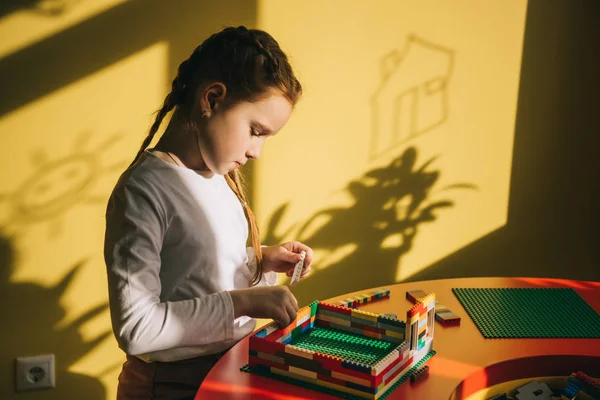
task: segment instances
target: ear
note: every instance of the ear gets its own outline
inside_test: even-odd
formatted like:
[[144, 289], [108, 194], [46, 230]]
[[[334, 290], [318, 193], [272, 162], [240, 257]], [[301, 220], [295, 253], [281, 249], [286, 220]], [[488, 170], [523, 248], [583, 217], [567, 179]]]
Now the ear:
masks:
[[203, 112], [209, 113], [213, 111], [217, 108], [219, 104], [223, 102], [225, 98], [227, 90], [225, 85], [220, 82], [214, 82], [206, 86], [201, 99], [201, 107]]

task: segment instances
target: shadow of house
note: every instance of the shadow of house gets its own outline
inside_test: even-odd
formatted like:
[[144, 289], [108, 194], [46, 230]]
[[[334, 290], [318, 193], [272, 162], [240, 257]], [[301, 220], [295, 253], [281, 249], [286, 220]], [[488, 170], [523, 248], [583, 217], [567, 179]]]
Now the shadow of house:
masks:
[[442, 125], [448, 119], [448, 88], [454, 66], [454, 51], [422, 39], [415, 35], [410, 35], [403, 51], [394, 50], [383, 57], [380, 62], [381, 74], [381, 82], [370, 100], [372, 116], [372, 136], [369, 158], [373, 160], [414, 138]]

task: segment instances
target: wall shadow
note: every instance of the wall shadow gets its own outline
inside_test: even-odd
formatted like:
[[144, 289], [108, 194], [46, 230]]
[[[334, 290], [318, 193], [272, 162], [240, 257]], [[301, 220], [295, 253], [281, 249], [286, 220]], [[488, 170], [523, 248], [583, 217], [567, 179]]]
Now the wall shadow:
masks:
[[[403, 256], [410, 251], [421, 226], [435, 221], [443, 210], [453, 206], [453, 200], [432, 195], [432, 191], [475, 189], [471, 184], [455, 184], [440, 188], [435, 187], [441, 172], [434, 169], [434, 158], [422, 162], [418, 161], [418, 151], [413, 147], [408, 147], [387, 166], [366, 172], [361, 178], [349, 182], [344, 189], [352, 199], [352, 205], [329, 208], [318, 211], [301, 224], [296, 237], [317, 251], [327, 253], [312, 274], [292, 289], [300, 304], [307, 304], [315, 300], [315, 295], [320, 299], [366, 288], [392, 284], [397, 280], [398, 266]], [[264, 243], [277, 243], [295, 227], [288, 228], [283, 234], [276, 234], [287, 205], [284, 204], [270, 216]]]
[[600, 146], [600, 121], [598, 117], [600, 84], [600, 54], [597, 50], [600, 39], [600, 2], [589, 0], [566, 2], [558, 0], [529, 0], [527, 12], [517, 112], [508, 215], [506, 225], [425, 269], [409, 279], [413, 281], [454, 277], [513, 276], [560, 278], [600, 281], [600, 257], [597, 248], [598, 229], [600, 222], [598, 207], [600, 199], [600, 164], [597, 159]]
[[[451, 199], [431, 195], [441, 172], [434, 169], [434, 158], [419, 162], [416, 147], [405, 147], [415, 138], [438, 131], [450, 118], [450, 102], [449, 83], [452, 79], [455, 61], [455, 50], [410, 33], [401, 48], [393, 49], [379, 59], [378, 84], [369, 100], [371, 121], [370, 145], [366, 155], [370, 162], [396, 156], [387, 166], [366, 172], [361, 178], [348, 183], [345, 188], [352, 204], [347, 207], [335, 207], [319, 211], [301, 223], [295, 236], [321, 254], [328, 254], [315, 267], [311, 276], [304, 279], [303, 284], [291, 288], [301, 305], [315, 300], [372, 287], [388, 285], [397, 281], [402, 257], [410, 251], [421, 225], [435, 221], [442, 210], [454, 206]], [[279, 235], [280, 223], [288, 207], [285, 203], [270, 216], [264, 237], [264, 243], [279, 243], [297, 227], [293, 225]], [[463, 189], [477, 189], [473, 184], [461, 183], [434, 190]]]
[[123, 135], [119, 134], [110, 135], [99, 144], [89, 145], [91, 134], [87, 132], [81, 135], [73, 142], [71, 152], [65, 156], [53, 158], [40, 149], [30, 157], [34, 162], [35, 170], [11, 193], [0, 193], [0, 204], [5, 203], [10, 211], [8, 218], [4, 222], [5, 227], [12, 227], [11, 231], [22, 229], [34, 224], [45, 221], [51, 221], [50, 239], [54, 239], [62, 233], [62, 227], [56, 223], [57, 217], [77, 205], [88, 204], [105, 207], [106, 197], [93, 192], [94, 184], [106, 175], [112, 176], [124, 170], [129, 164], [128, 160], [112, 161], [108, 166], [103, 163], [103, 154], [118, 144]]
[[60, 16], [68, 12], [75, 7], [76, 7], [79, 2], [84, 0], [12, 0], [6, 1], [7, 0], [0, 2], [0, 19], [16, 11], [26, 11], [48, 17], [55, 17]]
[[[177, 0], [166, 2], [159, 0], [132, 0], [118, 5], [19, 51], [0, 59], [0, 87], [11, 96], [0, 96], [0, 116], [113, 64], [160, 41], [169, 42], [168, 73], [165, 84], [166, 89], [175, 75], [180, 62], [187, 58], [198, 44], [215, 31], [230, 23], [254, 26], [256, 21], [256, 1], [230, 0], [219, 2], [188, 0]], [[40, 63], [45, 67], [40, 75]]]
[[58, 385], [52, 392], [52, 398], [69, 399], [78, 398], [81, 393], [86, 393], [86, 398], [106, 400], [106, 391], [103, 385], [98, 379], [85, 375], [68, 371], [69, 367], [85, 356], [112, 333], [108, 330], [99, 334], [93, 340], [85, 340], [79, 332], [84, 324], [108, 309], [107, 302], [89, 310], [66, 326], [58, 324], [66, 316], [66, 311], [60, 304], [61, 298], [86, 262], [82, 261], [71, 267], [68, 272], [59, 283], [49, 288], [33, 283], [11, 283], [10, 279], [15, 269], [16, 260], [13, 237], [0, 234], [0, 303], [4, 305], [0, 310], [0, 315], [7, 323], [4, 329], [0, 330], [0, 361], [0, 375], [7, 387], [14, 388], [15, 376], [15, 357], [20, 356], [33, 356], [45, 354], [55, 354], [55, 374]]
[[[0, 59], [0, 86], [7, 95], [0, 98], [0, 116], [4, 116], [50, 94], [114, 64], [158, 42], [168, 42], [167, 72], [163, 89], [169, 88], [178, 66], [206, 37], [227, 25], [239, 25], [256, 26], [257, 1], [235, 0], [218, 2], [191, 0], [177, 0], [166, 2], [158, 0], [130, 0], [80, 22], [27, 47]], [[33, 283], [11, 284], [10, 277], [19, 264], [14, 261], [14, 238], [3, 236], [0, 250], [2, 279], [1, 283], [2, 313], [8, 328], [2, 330], [0, 376], [2, 380], [0, 397], [13, 396], [14, 376], [14, 361], [16, 357], [49, 353], [56, 354], [56, 388], [44, 393], [34, 392], [23, 396], [37, 395], [63, 399], [80, 398], [84, 392], [86, 398], [104, 400], [108, 392], [97, 378], [69, 372], [68, 368], [88, 353], [110, 335], [109, 331], [101, 333], [90, 341], [85, 341], [80, 334], [81, 326], [107, 308], [106, 304], [95, 307], [67, 326], [59, 328], [55, 325], [66, 315], [58, 301], [85, 262], [67, 268], [68, 272], [58, 285], [49, 289]], [[73, 177], [80, 189], [94, 179], [96, 171], [91, 171], [89, 176], [82, 173], [91, 160], [74, 154], [73, 158], [52, 166], [52, 170], [31, 178], [33, 184], [45, 186], [43, 180], [53, 178], [47, 174], [65, 171], [76, 163], [84, 169], [75, 168]], [[55, 194], [51, 208], [43, 210], [49, 215], [66, 211], [74, 202]], [[44, 1], [22, 1], [12, 3], [18, 8], [0, 8], [0, 17], [16, 10], [27, 8], [33, 11]], [[30, 212], [26, 215], [19, 215], [8, 223], [26, 225], [32, 221]], [[0, 196], [4, 200], [23, 203], [23, 196], [17, 193]], [[117, 169], [124, 160], [114, 159], [108, 162]], [[103, 145], [110, 146], [116, 139], [107, 133], [102, 137], [114, 141]], [[20, 132], [2, 132], [2, 135], [18, 135]], [[64, 187], [67, 197], [74, 194], [68, 191], [71, 187]], [[147, 132], [141, 130], [139, 134], [140, 142]], [[38, 155], [36, 162], [43, 164], [44, 158]], [[32, 192], [32, 188], [23, 186], [23, 192]], [[54, 2], [67, 5], [72, 3], [66, 0]]]
[[395, 151], [401, 146], [420, 136], [433, 131], [444, 124], [449, 119], [449, 84], [452, 79], [455, 61], [455, 51], [445, 46], [426, 40], [411, 32], [407, 37], [403, 48], [392, 50], [379, 59], [380, 71], [379, 84], [370, 99], [371, 119], [371, 140], [368, 158], [373, 161], [385, 154]]

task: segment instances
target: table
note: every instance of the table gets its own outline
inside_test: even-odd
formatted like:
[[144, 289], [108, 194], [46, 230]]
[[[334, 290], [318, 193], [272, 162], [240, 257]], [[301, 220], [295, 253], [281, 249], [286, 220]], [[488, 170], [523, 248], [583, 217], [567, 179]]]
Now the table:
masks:
[[[433, 348], [438, 353], [428, 361], [429, 377], [413, 385], [406, 381], [386, 399], [465, 399], [472, 394], [494, 383], [518, 378], [524, 371], [534, 366], [545, 374], [537, 376], [567, 375], [580, 367], [587, 375], [600, 376], [600, 339], [565, 339], [561, 338], [527, 339], [485, 339], [452, 292], [452, 288], [504, 288], [538, 287], [551, 288], [572, 288], [599, 313], [600, 311], [600, 282], [534, 278], [459, 278], [403, 283], [386, 286], [390, 291], [390, 298], [363, 305], [359, 309], [375, 313], [395, 313], [403, 321], [406, 317], [406, 311], [413, 305], [405, 296], [406, 291], [419, 289], [428, 292], [435, 292], [437, 300], [461, 317], [461, 325], [457, 327], [444, 327], [436, 322]], [[240, 371], [240, 367], [248, 363], [248, 336], [227, 352], [214, 367], [200, 386], [196, 399], [271, 399], [275, 400], [326, 399], [340, 398], [276, 380]], [[331, 302], [348, 298], [377, 288], [367, 288], [356, 292], [349, 293], [325, 300]]]

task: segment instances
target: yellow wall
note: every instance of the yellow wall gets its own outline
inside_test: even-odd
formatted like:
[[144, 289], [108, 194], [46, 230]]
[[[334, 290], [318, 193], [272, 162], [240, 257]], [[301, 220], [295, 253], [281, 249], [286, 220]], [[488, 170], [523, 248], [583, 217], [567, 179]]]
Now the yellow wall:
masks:
[[[14, 356], [24, 356], [34, 352], [48, 351], [57, 355], [59, 389], [69, 387], [76, 379], [88, 379], [88, 385], [100, 383], [76, 374], [91, 375], [102, 380], [106, 372], [112, 381], [122, 354], [115, 345], [110, 327], [102, 252], [104, 213], [107, 198], [119, 174], [127, 165], [139, 141], [136, 132], [143, 132], [148, 126], [147, 110], [152, 110], [163, 99], [162, 84], [166, 74], [164, 60], [167, 55], [167, 44], [157, 43], [113, 65], [39, 99], [2, 118], [0, 124], [3, 134], [0, 169], [13, 172], [3, 179], [5, 219], [3, 231], [19, 256], [14, 264], [8, 282], [3, 282], [13, 305], [9, 352]], [[75, 272], [69, 284], [59, 290], [56, 286], [71, 272]], [[9, 364], [3, 359], [3, 383], [9, 385], [6, 381]], [[99, 337], [108, 339], [89, 345], [88, 343]], [[30, 393], [31, 398], [39, 398], [40, 394]], [[66, 372], [65, 357], [70, 361]], [[26, 307], [19, 306], [22, 301], [27, 303]]]
[[520, 276], [560, 278], [600, 281], [600, 272], [598, 252], [598, 200], [600, 196], [598, 152], [600, 148], [600, 120], [597, 116], [600, 105], [598, 100], [600, 53], [595, 50], [600, 40], [600, 3], [594, 0], [567, 2], [560, 0], [530, 0], [527, 13], [520, 80], [510, 185], [509, 209], [506, 225], [411, 276], [410, 280], [436, 279], [446, 277], [497, 276]]
[[[200, 2], [195, 0], [172, 2], [157, 0], [138, 2], [119, 0], [88, 0], [80, 2], [64, 2], [69, 7], [51, 12], [46, 7], [52, 2], [31, 2], [32, 7], [0, 15], [0, 88], [0, 168], [3, 172], [0, 187], [0, 268], [2, 279], [0, 293], [3, 327], [0, 331], [0, 399], [67, 399], [81, 397], [100, 400], [115, 399], [117, 379], [124, 357], [112, 335], [108, 307], [106, 276], [102, 250], [106, 200], [119, 175], [134, 156], [168, 90], [178, 66], [204, 38], [224, 25], [255, 25], [256, 5], [253, 1]], [[21, 393], [14, 393], [14, 358], [51, 353], [56, 359], [56, 389]]]
[[266, 244], [283, 239], [303, 239], [317, 251], [313, 275], [293, 290], [301, 303], [409, 278], [423, 268], [505, 224], [507, 215], [513, 139], [526, 6], [525, 0], [496, 3], [467, 0], [448, 2], [378, 1], [376, 8], [371, 2], [323, 1], [288, 2], [261, 0], [257, 22], [282, 42], [306, 91], [287, 127], [276, 137], [269, 140], [256, 167], [254, 201]]
[[[393, 281], [458, 276], [514, 274], [544, 276], [551, 265], [551, 275], [566, 277], [598, 276], [588, 222], [592, 219], [598, 120], [591, 117], [598, 107], [584, 85], [574, 84], [582, 76], [596, 76], [587, 65], [597, 65], [598, 57], [589, 52], [598, 38], [597, 7], [568, 7], [558, 0], [532, 0], [526, 13], [525, 0], [491, 4], [475, 0], [437, 1], [325, 1], [163, 1], [85, 0], [52, 15], [45, 10], [20, 10], [0, 17], [0, 168], [3, 172], [0, 187], [0, 302], [5, 329], [0, 330], [0, 398], [35, 399], [69, 398], [74, 393], [85, 393], [88, 399], [113, 399], [123, 355], [111, 335], [102, 252], [105, 201], [120, 171], [133, 157], [181, 62], [203, 38], [225, 25], [257, 26], [272, 33], [287, 51], [306, 92], [286, 129], [268, 143], [251, 179], [254, 203], [266, 245], [294, 237], [305, 240], [318, 251], [314, 274], [293, 289], [302, 303]], [[19, 394], [13, 393], [13, 359], [47, 353], [56, 354], [57, 389]], [[396, 97], [398, 108], [389, 106]]]

